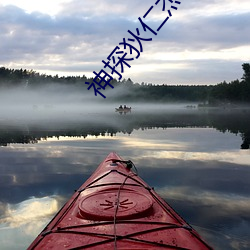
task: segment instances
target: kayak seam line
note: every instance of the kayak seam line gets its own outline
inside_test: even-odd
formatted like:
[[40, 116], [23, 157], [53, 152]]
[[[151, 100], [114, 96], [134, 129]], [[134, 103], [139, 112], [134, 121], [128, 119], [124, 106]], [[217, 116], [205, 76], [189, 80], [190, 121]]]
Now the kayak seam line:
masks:
[[[150, 189], [149, 192], [160, 205], [166, 210], [181, 224], [183, 224], [182, 220], [181, 222], [180, 219], [176, 216], [179, 215], [177, 212], [174, 212], [173, 214], [174, 209], [172, 212], [164, 203], [163, 203], [161, 199], [154, 194], [154, 191], [153, 193]], [[187, 225], [188, 226], [192, 229], [192, 227], [181, 217], [180, 217]], [[165, 201], [166, 204], [171, 208], [172, 208], [169, 204]], [[174, 213], [175, 213], [177, 214], [175, 215]]]
[[[51, 229], [52, 227], [52, 230], [46, 231], [45, 231], [48, 226], [46, 227], [45, 228], [41, 234], [42, 238], [41, 239], [45, 236], [57, 226], [55, 225], [58, 225], [63, 218], [71, 208], [74, 204], [80, 195], [80, 193], [76, 193], [75, 192], [76, 196], [74, 199], [65, 210], [64, 212], [63, 210], [65, 207], [68, 203], [65, 203], [65, 204], [58, 212], [54, 217], [49, 225], [52, 224]], [[54, 224], [53, 223], [52, 225], [53, 221], [60, 212], [61, 212], [63, 211], [63, 213]]]
[[[101, 176], [89, 184], [84, 188], [80, 190], [77, 191], [77, 194], [75, 198], [74, 199], [65, 210], [60, 218], [56, 221], [52, 227], [52, 228], [56, 226], [58, 224], [73, 205], [76, 201], [81, 193], [82, 192], [88, 188], [90, 188], [91, 185], [103, 178], [107, 176], [112, 172], [117, 172], [117, 173], [127, 177], [128, 178], [129, 178], [140, 184], [141, 186], [147, 189], [149, 187], [144, 186], [143, 184], [132, 177], [131, 177], [120, 172], [114, 169], [106, 173]], [[49, 231], [44, 231], [41, 235], [42, 237], [48, 234]], [[64, 208], [67, 203], [61, 208], [63, 209], [59, 210], [57, 214], [56, 215], [60, 213]], [[138, 175], [136, 173], [132, 172], [134, 175]], [[53, 221], [52, 219], [51, 224]], [[56, 218], [56, 217], [57, 216], [53, 217]], [[46, 229], [47, 228], [43, 229], [46, 230]]]
[[187, 231], [188, 229], [192, 235], [201, 242], [205, 244], [209, 249], [214, 249], [210, 247], [204, 240], [199, 237], [198, 233], [194, 231], [193, 227], [180, 216], [165, 200], [165, 202], [172, 210], [172, 211], [168, 208], [167, 207], [161, 200], [161, 199], [156, 196], [151, 190], [149, 190], [150, 194], [158, 201], [160, 205], [164, 207], [173, 217], [174, 215], [174, 218], [182, 224], [182, 223], [177, 216], [178, 216], [187, 224], [183, 226], [186, 227]]
[[[134, 179], [134, 178], [125, 174], [115, 169], [114, 169], [104, 174], [87, 185], [85, 188], [78, 190], [78, 192], [81, 192], [89, 188], [96, 187], [91, 185], [95, 184], [94, 183], [102, 179], [110, 174], [110, 173], [115, 172], [116, 172], [121, 175], [126, 177], [128, 176], [128, 178], [134, 181], [139, 184], [139, 186], [143, 187], [147, 190], [152, 190], [153, 188], [149, 186], [144, 185], [143, 183], [138, 180]], [[134, 174], [132, 175], [138, 176], [137, 174], [131, 171]], [[104, 184], [99, 184], [102, 185]], [[122, 184], [121, 182], [120, 184]]]
[[[94, 188], [99, 187], [106, 186], [117, 185], [121, 185], [121, 183], [108, 183], [104, 184], [100, 184], [88, 187], [89, 188], [85, 188], [78, 191], [78, 192], [82, 192], [83, 191], [86, 189]], [[130, 186], [135, 186], [140, 187], [142, 186], [138, 184], [128, 183], [126, 185], [126, 183], [123, 185]]]
[[[123, 220], [119, 220], [115, 222], [118, 224], [143, 224], [156, 225], [175, 226], [179, 226], [179, 225], [171, 223], [164, 222], [152, 221], [135, 221]], [[74, 226], [66, 227], [59, 227], [56, 229], [60, 230], [63, 230], [77, 228], [81, 228], [93, 226], [101, 226], [106, 225], [113, 224], [113, 221], [106, 221], [102, 222], [94, 223], [83, 225]]]
[[90, 186], [96, 182], [110, 174], [113, 170], [110, 170], [110, 171], [104, 174], [93, 181], [87, 185], [84, 189], [88, 188]]
[[[187, 250], [187, 248], [184, 248], [156, 242], [148, 241], [143, 240], [134, 238], [132, 237], [138, 236], [149, 233], [161, 230], [180, 229], [188, 230], [184, 227], [180, 226], [174, 226], [168, 227], [170, 226], [166, 227], [160, 227], [137, 232], [130, 234], [122, 236], [123, 235], [117, 235], [117, 240], [121, 240], [125, 239], [129, 240], [142, 242], [150, 244], [157, 245], [164, 247], [169, 247], [175, 249], [180, 249]], [[56, 231], [52, 233], [56, 233], [77, 234], [90, 235], [99, 236], [112, 237], [112, 239], [109, 239], [93, 243], [84, 246], [80, 246], [75, 248], [71, 248], [71, 250], [82, 249], [83, 247], [86, 248], [102, 244], [108, 243], [113, 241], [114, 235], [106, 234], [100, 234], [87, 232], [69, 231]]]
[[[185, 226], [181, 226], [173, 224], [173, 225], [164, 226], [162, 227], [157, 227], [152, 229], [142, 230], [144, 231], [139, 231], [126, 235], [118, 235], [117, 237], [122, 239], [125, 238], [125, 239], [130, 237], [133, 236], [139, 235], [147, 233], [149, 233], [160, 230], [180, 229], [183, 229], [189, 231]], [[110, 234], [92, 233], [93, 232], [74, 231], [66, 230], [61, 228], [55, 230], [47, 231], [47, 234], [58, 233], [63, 233], [68, 234], [66, 233], [73, 234], [79, 234], [99, 236], [108, 236], [112, 237], [115, 235]]]
[[[132, 241], [145, 243], [162, 247], [167, 247], [173, 249], [178, 249], [187, 250], [187, 248], [180, 247], [166, 244], [176, 244], [173, 241], [165, 244], [162, 241], [156, 242], [149, 240], [139, 239], [140, 237], [147, 238], [147, 234], [151, 234], [160, 230], [164, 231], [182, 229], [188, 231], [184, 234], [190, 234], [197, 240], [205, 244], [210, 249], [214, 249], [209, 246], [189, 224], [162, 198], [157, 195], [154, 191], [154, 189], [138, 177], [138, 181], [136, 178], [138, 175], [136, 167], [136, 173], [127, 166], [126, 167], [129, 171], [123, 173], [116, 169], [107, 170], [98, 177], [98, 172], [95, 174], [96, 178], [82, 188], [77, 189], [70, 201], [66, 202], [62, 208], [57, 213], [48, 225], [43, 230], [41, 234], [41, 238], [33, 245], [32, 249], [36, 248], [46, 236], [54, 233], [57, 234], [72, 234], [87, 235], [99, 237], [105, 237], [107, 238], [98, 242], [94, 242], [84, 246], [83, 245], [75, 248], [69, 248], [73, 250], [87, 248], [113, 242], [116, 250], [116, 241]], [[116, 208], [114, 215], [113, 221], [109, 221], [76, 226], [64, 227], [58, 227], [67, 214], [72, 208], [74, 206], [81, 195], [81, 193], [87, 189], [107, 186], [111, 185], [119, 185], [119, 188], [113, 188], [117, 191]], [[176, 220], [177, 224], [172, 223], [158, 222], [139, 221], [117, 220], [116, 216], [118, 212], [120, 199], [120, 192], [127, 189], [123, 186], [130, 186], [141, 187], [137, 189], [142, 191], [141, 188], [145, 188], [159, 206], [174, 219]], [[149, 228], [142, 231], [134, 232], [127, 235], [116, 235], [116, 227], [119, 223], [121, 229], [125, 224], [142, 224], [149, 225], [147, 224], [155, 225], [155, 228]], [[114, 225], [114, 234], [106, 234], [90, 232], [81, 232], [73, 229], [87, 228], [93, 226], [110, 225]], [[119, 183], [113, 183], [95, 184], [105, 178], [110, 174], [115, 172], [125, 177], [124, 180]], [[118, 160], [115, 162], [120, 162], [120, 166], [130, 162], [132, 163], [132, 167], [135, 166], [131, 161], [126, 161]], [[132, 180], [130, 184], [125, 182], [129, 179]], [[61, 215], [58, 219], [56, 218], [61, 212]]]

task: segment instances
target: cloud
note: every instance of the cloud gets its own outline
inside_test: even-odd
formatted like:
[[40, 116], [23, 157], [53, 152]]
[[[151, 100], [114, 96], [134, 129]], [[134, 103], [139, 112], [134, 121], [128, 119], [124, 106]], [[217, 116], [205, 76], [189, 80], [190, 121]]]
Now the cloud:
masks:
[[[15, 205], [12, 205], [8, 204], [7, 208], [5, 211], [5, 217], [4, 217], [0, 219], [0, 223], [3, 223], [13, 228], [23, 226], [21, 225], [37, 224], [33, 222], [36, 221], [41, 221], [42, 218], [50, 217], [58, 211], [59, 207], [58, 208], [58, 203], [55, 197], [45, 197], [41, 198], [32, 198]], [[33, 233], [33, 230], [30, 230], [29, 233]]]
[[[128, 30], [135, 32], [136, 28], [141, 27], [138, 20], [148, 9], [152, 5], [152, 1], [119, 1], [107, 0], [100, 2], [96, 0], [88, 1], [66, 1], [59, 12], [53, 16], [38, 11], [28, 12], [21, 8], [13, 5], [0, 5], [0, 44], [1, 64], [8, 67], [34, 69], [41, 72], [52, 73], [61, 75], [74, 74], [85, 74], [92, 76], [92, 70], [100, 70], [103, 66], [102, 62], [123, 39], [129, 37]], [[240, 5], [233, 0], [225, 1], [198, 1], [182, 2], [177, 12], [173, 10], [173, 16], [162, 28], [157, 36], [152, 35], [148, 30], [147, 35], [153, 37], [153, 42], [143, 42], [144, 51], [139, 59], [131, 63], [132, 68], [125, 72], [124, 77], [129, 77], [138, 82], [147, 81], [160, 83], [167, 79], [172, 83], [180, 82], [185, 83], [217, 83], [224, 80], [233, 80], [240, 77], [240, 64], [250, 59], [246, 52], [242, 58], [242, 48], [249, 49], [250, 34], [249, 29], [250, 15], [246, 8], [250, 2], [243, 0]], [[146, 24], [155, 29], [160, 25], [166, 16], [159, 3], [146, 20]], [[234, 57], [230, 58], [228, 49], [235, 50]], [[151, 69], [150, 75], [144, 70], [148, 64]], [[191, 69], [197, 68], [197, 73]], [[224, 66], [218, 68], [218, 64]], [[204, 71], [204, 75], [199, 73]]]
[[195, 50], [205, 49], [214, 51], [220, 49], [233, 48], [245, 45], [249, 45], [250, 32], [247, 32], [249, 29], [248, 23], [250, 22], [250, 17], [249, 13], [244, 14], [232, 15], [226, 15], [206, 17], [194, 18], [185, 23], [178, 22], [174, 25], [176, 26], [170, 25], [167, 28], [168, 31], [163, 38], [166, 42], [172, 42], [172, 44], [175, 40], [178, 45], [179, 49], [190, 49]]
[[[21, 202], [17, 204], [5, 204], [5, 208], [4, 212], [0, 218], [0, 232], [1, 249], [26, 249], [35, 238], [42, 230], [45, 226], [52, 218], [56, 213], [62, 205], [62, 198], [57, 196], [46, 196], [48, 197], [36, 198], [30, 198]], [[13, 241], [13, 236], [16, 238]], [[1, 203], [0, 206], [1, 209]]]
[[127, 0], [126, 2], [122, 1], [106, 0], [101, 2], [97, 0], [86, 1], [76, 0], [65, 3], [65, 8], [59, 13], [61, 14], [70, 16], [74, 15], [75, 16], [86, 16], [98, 18], [99, 17], [104, 17], [102, 16], [116, 18], [121, 16], [127, 18], [127, 19], [134, 18], [141, 14], [149, 8], [152, 4], [152, 0], [135, 1], [131, 0]]
[[165, 187], [159, 188], [158, 193], [168, 201], [168, 197], [172, 199], [183, 201], [184, 199], [188, 203], [201, 204], [204, 206], [217, 206], [221, 208], [218, 212], [217, 215], [221, 216], [224, 215], [232, 214], [236, 217], [240, 217], [240, 215], [245, 213], [249, 210], [250, 204], [250, 199], [245, 196], [222, 194], [218, 192], [203, 191], [199, 189], [195, 193], [194, 189], [190, 189], [184, 186], [182, 187]]

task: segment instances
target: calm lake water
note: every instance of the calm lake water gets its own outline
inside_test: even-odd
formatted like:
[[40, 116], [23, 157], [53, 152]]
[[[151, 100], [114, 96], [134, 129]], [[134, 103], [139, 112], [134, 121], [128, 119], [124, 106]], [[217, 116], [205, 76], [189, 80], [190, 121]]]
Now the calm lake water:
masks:
[[211, 244], [216, 249], [250, 249], [250, 152], [249, 148], [250, 136], [250, 110], [229, 109], [211, 110], [200, 110], [196, 108], [187, 108], [183, 105], [146, 107], [141, 105], [134, 105], [132, 112], [125, 115], [113, 112], [114, 105], [107, 108], [91, 112], [72, 109], [64, 109], [58, 110], [53, 107], [32, 107], [25, 112], [12, 116], [10, 111], [0, 118], [0, 235], [1, 249], [25, 249], [78, 187], [87, 179], [105, 157], [112, 151], [117, 152], [122, 158], [132, 160], [136, 166], [141, 177], [151, 186]]

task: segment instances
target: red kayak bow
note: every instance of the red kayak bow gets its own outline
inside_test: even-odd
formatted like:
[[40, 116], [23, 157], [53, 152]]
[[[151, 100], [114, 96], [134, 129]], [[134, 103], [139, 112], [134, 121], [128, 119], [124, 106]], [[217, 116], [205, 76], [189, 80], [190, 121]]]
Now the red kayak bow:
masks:
[[75, 193], [72, 197], [38, 236], [28, 249], [104, 249], [121, 249], [125, 250], [140, 249], [190, 249], [194, 250], [203, 249], [212, 249], [187, 222], [186, 222], [150, 187], [131, 169], [135, 166], [131, 161], [125, 161], [115, 153], [110, 153], [93, 174]]

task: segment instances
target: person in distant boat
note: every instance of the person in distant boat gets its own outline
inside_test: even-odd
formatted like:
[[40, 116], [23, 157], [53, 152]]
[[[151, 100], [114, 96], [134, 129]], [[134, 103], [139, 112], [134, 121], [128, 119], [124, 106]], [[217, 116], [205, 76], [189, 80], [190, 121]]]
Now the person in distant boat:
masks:
[[121, 106], [120, 104], [119, 109], [122, 109], [122, 105]]
[[124, 105], [124, 109], [128, 108], [126, 106], [126, 105]]

